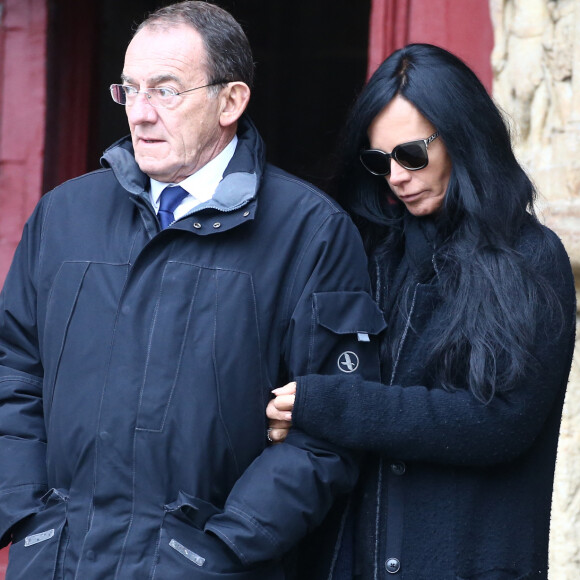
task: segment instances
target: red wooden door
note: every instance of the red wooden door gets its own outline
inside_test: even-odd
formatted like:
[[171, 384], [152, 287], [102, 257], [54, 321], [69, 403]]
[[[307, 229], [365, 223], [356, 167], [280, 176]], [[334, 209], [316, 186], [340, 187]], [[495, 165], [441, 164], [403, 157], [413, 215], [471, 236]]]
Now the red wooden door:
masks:
[[43, 165], [46, 92], [45, 84], [46, 54], [46, 23], [47, 19], [46, 0], [4, 0], [0, 15], [0, 208], [0, 286], [3, 281], [11, 261], [14, 250], [20, 238], [23, 225], [41, 195]]
[[4, 579], [5, 574], [7, 565], [8, 555], [8, 549], [5, 549], [0, 551], [0, 579]]
[[370, 75], [392, 51], [408, 43], [423, 42], [434, 44], [447, 49], [463, 59], [474, 71], [486, 87], [491, 93], [492, 83], [491, 54], [494, 42], [489, 3], [481, 0], [372, 0], [370, 24], [369, 57], [368, 70]]

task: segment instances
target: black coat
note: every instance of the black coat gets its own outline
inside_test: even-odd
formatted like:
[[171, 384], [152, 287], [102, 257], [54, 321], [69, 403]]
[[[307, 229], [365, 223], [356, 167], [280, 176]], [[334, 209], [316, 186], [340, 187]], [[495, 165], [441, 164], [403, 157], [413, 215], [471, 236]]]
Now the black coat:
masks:
[[[370, 452], [353, 504], [356, 517], [355, 535], [357, 579], [450, 580], [515, 580], [547, 578], [550, 510], [559, 427], [575, 338], [575, 290], [569, 259], [558, 238], [549, 230], [529, 227], [522, 236], [518, 248], [530, 263], [533, 259], [558, 298], [538, 316], [532, 354], [539, 364], [514, 384], [504, 386], [487, 406], [478, 401], [467, 389], [448, 392], [435, 383], [426, 363], [426, 339], [443, 324], [436, 276], [430, 283], [417, 283], [412, 289], [410, 315], [406, 320], [391, 319], [390, 327], [400, 332], [400, 350], [386, 366], [382, 384], [341, 377], [311, 376], [299, 379], [293, 418], [296, 427], [340, 444]], [[380, 283], [393, 284], [397, 256], [387, 258], [388, 275], [379, 277]], [[343, 552], [334, 554], [334, 572], [342, 567]]]
[[296, 431], [284, 445], [268, 446], [265, 409], [271, 390], [298, 373], [339, 372], [337, 362], [344, 351], [356, 351], [361, 362], [357, 372], [368, 378], [378, 377], [378, 358], [372, 342], [359, 342], [356, 331], [377, 334], [384, 326], [381, 313], [366, 290], [370, 289], [361, 238], [346, 213], [314, 187], [265, 163], [262, 141], [250, 121], [240, 122], [237, 149], [213, 198], [162, 232], [145, 191], [149, 182], [134, 160], [130, 141], [123, 140], [108, 150], [103, 161], [107, 168], [70, 181], [43, 197], [26, 227], [0, 299], [0, 544], [12, 541], [7, 578], [33, 580], [72, 578], [112, 580], [231, 578], [250, 580], [283, 578], [279, 558], [323, 518], [335, 495], [353, 488], [358, 470], [349, 453]]

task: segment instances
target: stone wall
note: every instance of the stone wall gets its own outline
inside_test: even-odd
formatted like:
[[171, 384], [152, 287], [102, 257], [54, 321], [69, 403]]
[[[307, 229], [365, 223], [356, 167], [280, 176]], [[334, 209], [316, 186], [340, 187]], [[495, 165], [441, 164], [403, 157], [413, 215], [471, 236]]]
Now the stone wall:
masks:
[[[494, 76], [493, 92], [495, 99], [511, 119], [516, 152], [520, 160], [536, 184], [540, 193], [540, 213], [545, 223], [560, 235], [571, 257], [576, 279], [577, 295], [580, 288], [580, 0], [489, 0], [495, 39], [492, 61]], [[557, 463], [552, 512], [552, 528], [550, 546], [550, 580], [577, 580], [580, 576], [580, 366], [578, 362], [579, 340], [565, 405]]]

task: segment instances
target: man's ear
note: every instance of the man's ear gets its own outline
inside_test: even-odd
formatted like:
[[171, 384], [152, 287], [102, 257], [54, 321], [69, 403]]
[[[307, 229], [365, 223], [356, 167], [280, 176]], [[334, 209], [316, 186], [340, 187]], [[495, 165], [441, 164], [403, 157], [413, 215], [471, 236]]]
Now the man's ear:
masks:
[[237, 122], [243, 113], [247, 106], [250, 98], [250, 89], [247, 84], [240, 81], [229, 82], [222, 92], [220, 96], [222, 100], [222, 110], [220, 116], [220, 126], [227, 127]]

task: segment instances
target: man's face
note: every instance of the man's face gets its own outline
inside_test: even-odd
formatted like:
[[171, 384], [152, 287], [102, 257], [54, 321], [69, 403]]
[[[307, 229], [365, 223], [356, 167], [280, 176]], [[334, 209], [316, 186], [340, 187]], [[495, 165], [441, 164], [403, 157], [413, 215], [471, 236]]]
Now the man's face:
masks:
[[[126, 107], [136, 161], [143, 172], [162, 182], [179, 182], [194, 173], [219, 153], [229, 140], [220, 124], [222, 101], [219, 94], [214, 96], [209, 88], [202, 88], [177, 97], [177, 104], [171, 108], [152, 107], [145, 95], [138, 95], [134, 103]], [[127, 49], [122, 77], [124, 84], [133, 86], [141, 91], [158, 87], [166, 87], [174, 89], [178, 92], [207, 84], [208, 80], [205, 68], [205, 50], [201, 36], [191, 27], [183, 24], [167, 28], [153, 27], [145, 28], [136, 34]]]

